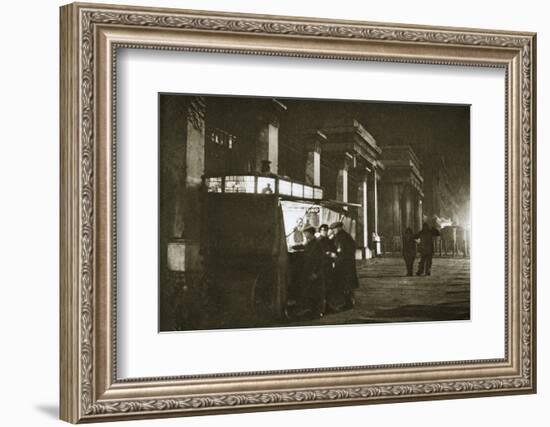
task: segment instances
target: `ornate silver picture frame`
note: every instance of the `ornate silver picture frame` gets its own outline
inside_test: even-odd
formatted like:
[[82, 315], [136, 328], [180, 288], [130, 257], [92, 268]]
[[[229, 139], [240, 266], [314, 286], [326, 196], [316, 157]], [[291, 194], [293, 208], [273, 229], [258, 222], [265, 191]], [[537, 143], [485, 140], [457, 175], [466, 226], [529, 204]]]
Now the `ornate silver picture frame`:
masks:
[[[530, 33], [346, 21], [76, 3], [61, 7], [60, 120], [61, 151], [60, 288], [60, 418], [71, 423], [268, 410], [530, 393], [536, 392], [536, 145], [536, 34]], [[504, 284], [504, 358], [316, 368], [121, 379], [117, 374], [117, 255], [117, 188], [116, 114], [117, 52], [122, 49], [144, 49], [265, 56], [388, 62], [392, 63], [492, 67], [503, 69], [506, 77], [501, 97], [505, 98], [505, 173], [502, 177], [505, 187], [505, 219]]]

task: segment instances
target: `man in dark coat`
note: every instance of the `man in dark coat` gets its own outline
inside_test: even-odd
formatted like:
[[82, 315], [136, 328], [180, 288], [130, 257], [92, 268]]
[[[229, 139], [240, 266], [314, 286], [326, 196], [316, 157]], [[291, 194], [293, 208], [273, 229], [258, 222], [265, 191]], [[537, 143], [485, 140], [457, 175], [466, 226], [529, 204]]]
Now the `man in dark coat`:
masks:
[[321, 246], [315, 237], [316, 229], [311, 226], [304, 228], [303, 232], [306, 242], [304, 246], [304, 252], [302, 272], [303, 300], [304, 308], [309, 311], [315, 316], [320, 317], [324, 315], [325, 309], [325, 287], [324, 264], [324, 254]]
[[328, 311], [334, 312], [339, 310], [343, 305], [339, 296], [335, 285], [334, 268], [334, 262], [336, 254], [336, 248], [333, 239], [329, 237], [329, 226], [326, 224], [322, 224], [319, 228], [319, 234], [318, 241], [322, 249], [324, 255], [323, 260], [323, 267], [325, 279], [326, 299], [326, 307]]
[[426, 223], [424, 223], [422, 229], [417, 233], [414, 236], [415, 239], [420, 239], [420, 243], [418, 248], [420, 253], [421, 257], [418, 267], [417, 274], [419, 276], [425, 273], [427, 277], [431, 274], [431, 270], [433, 253], [433, 244], [434, 238], [440, 235], [440, 232], [435, 228], [430, 226]]
[[414, 238], [413, 232], [411, 228], [407, 227], [403, 236], [402, 243], [402, 249], [403, 257], [405, 261], [407, 272], [407, 276], [413, 276], [413, 268], [414, 260], [416, 256], [416, 242]]
[[346, 301], [345, 308], [352, 308], [355, 303], [353, 290], [359, 287], [356, 269], [356, 262], [355, 258], [356, 248], [356, 244], [351, 235], [344, 230], [342, 222], [334, 222], [330, 227], [334, 234], [334, 244], [336, 248], [335, 265], [335, 280], [338, 288], [344, 295]]

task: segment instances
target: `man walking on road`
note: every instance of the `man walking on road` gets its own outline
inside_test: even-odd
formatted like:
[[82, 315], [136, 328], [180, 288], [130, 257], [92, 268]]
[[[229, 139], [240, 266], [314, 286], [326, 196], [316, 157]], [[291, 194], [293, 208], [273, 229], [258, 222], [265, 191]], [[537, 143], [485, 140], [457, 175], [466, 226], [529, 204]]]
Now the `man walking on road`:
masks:
[[323, 317], [325, 310], [325, 282], [324, 259], [325, 255], [321, 246], [315, 237], [316, 228], [309, 226], [304, 228], [303, 233], [306, 240], [304, 247], [304, 260], [302, 272], [303, 300], [303, 305], [306, 312], [308, 311], [315, 317]]
[[407, 276], [413, 276], [413, 266], [416, 255], [416, 242], [414, 238], [413, 232], [411, 228], [407, 227], [403, 236], [402, 243], [402, 251], [403, 257], [405, 261], [407, 272]]
[[335, 275], [334, 268], [336, 253], [336, 248], [333, 239], [329, 235], [329, 226], [326, 224], [322, 224], [319, 228], [319, 234], [318, 241], [323, 251], [324, 256], [323, 261], [326, 289], [326, 305], [327, 311], [336, 312], [340, 310], [343, 306], [343, 300], [339, 294], [338, 289], [338, 285], [335, 280]]
[[344, 230], [342, 222], [336, 222], [331, 224], [330, 228], [334, 233], [334, 244], [336, 248], [335, 263], [335, 280], [340, 291], [344, 293], [345, 303], [344, 308], [352, 308], [355, 303], [353, 290], [358, 288], [359, 284], [357, 276], [355, 255], [356, 249], [356, 244], [351, 235]]
[[420, 243], [418, 248], [421, 256], [416, 275], [419, 276], [425, 273], [426, 277], [431, 275], [431, 270], [433, 254], [433, 241], [434, 237], [441, 235], [438, 230], [434, 227], [430, 227], [427, 223], [423, 223], [422, 230], [415, 234], [414, 239], [420, 239]]

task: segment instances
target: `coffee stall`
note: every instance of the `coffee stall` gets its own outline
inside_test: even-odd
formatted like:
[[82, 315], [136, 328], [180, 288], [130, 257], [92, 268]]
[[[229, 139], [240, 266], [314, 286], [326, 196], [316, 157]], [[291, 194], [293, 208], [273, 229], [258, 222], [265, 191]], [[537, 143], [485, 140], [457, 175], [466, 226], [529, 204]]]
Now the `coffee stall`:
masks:
[[289, 314], [288, 308], [293, 305], [298, 297], [299, 281], [304, 238], [301, 230], [308, 225], [316, 227], [323, 223], [343, 221], [349, 231], [354, 231], [353, 205], [324, 200], [322, 187], [306, 184], [273, 174], [251, 174], [204, 177], [204, 207], [202, 251], [209, 278], [207, 295], [210, 304], [219, 317], [220, 322], [244, 327], [271, 324], [275, 321], [285, 321]]

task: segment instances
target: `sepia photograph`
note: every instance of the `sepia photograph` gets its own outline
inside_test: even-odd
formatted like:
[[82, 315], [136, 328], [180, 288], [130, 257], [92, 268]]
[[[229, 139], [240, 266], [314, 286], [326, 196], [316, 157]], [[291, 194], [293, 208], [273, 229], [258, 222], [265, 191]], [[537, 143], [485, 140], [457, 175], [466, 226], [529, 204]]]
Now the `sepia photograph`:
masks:
[[349, 100], [227, 96], [160, 93], [159, 98], [159, 320], [161, 332], [237, 328], [470, 320], [470, 105], [376, 102]]
[[[531, 24], [497, 22], [493, 9], [472, 19], [469, 7], [458, 8], [454, 20], [420, 13], [395, 18], [396, 7], [377, 14], [372, 10], [332, 11], [307, 6], [286, 17], [277, 11], [222, 7], [223, 11], [112, 4], [74, 3], [37, 16], [60, 29], [43, 62], [59, 71], [59, 83], [42, 85], [51, 93], [37, 98], [59, 103], [59, 118], [44, 121], [60, 139], [52, 161], [36, 156], [55, 177], [57, 192], [11, 189], [25, 200], [59, 202], [58, 209], [43, 209], [57, 218], [56, 225], [31, 228], [53, 234], [52, 239], [22, 237], [18, 226], [13, 240], [27, 248], [29, 242], [48, 242], [47, 259], [37, 257], [58, 276], [59, 293], [43, 288], [58, 301], [34, 307], [41, 319], [51, 319], [59, 349], [41, 357], [37, 366], [56, 365], [29, 375], [55, 374], [51, 381], [39, 381], [58, 393], [52, 402], [35, 401], [36, 411], [73, 423], [158, 419], [252, 412], [250, 420], [277, 411], [334, 407], [410, 402], [378, 414], [380, 422], [414, 403], [471, 398], [537, 394], [537, 324], [537, 257], [537, 70], [539, 37]], [[448, 419], [450, 403], [439, 402], [434, 419]], [[527, 418], [535, 420], [541, 406], [529, 405]], [[23, 173], [25, 181], [36, 190], [36, 174]], [[15, 214], [35, 216], [36, 209], [21, 207]], [[33, 414], [25, 407], [15, 405], [13, 413]], [[8, 318], [21, 318], [14, 303]], [[282, 424], [272, 413], [266, 423]], [[26, 126], [16, 125], [13, 141]], [[13, 268], [20, 279], [26, 266]], [[37, 345], [22, 350], [34, 355]], [[34, 389], [23, 394], [27, 403]]]

